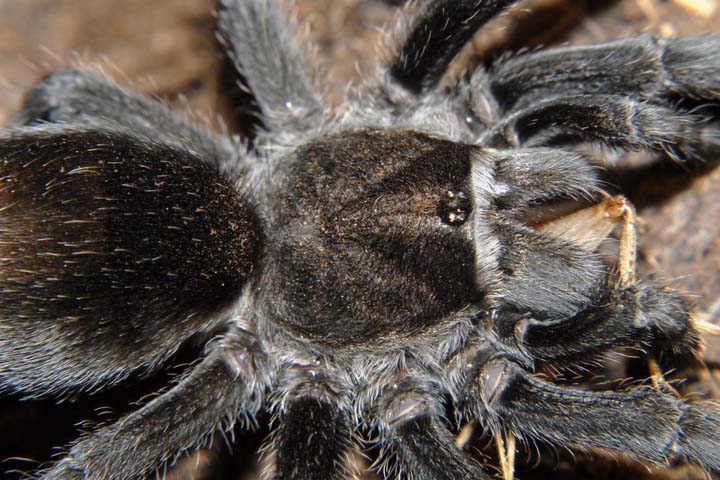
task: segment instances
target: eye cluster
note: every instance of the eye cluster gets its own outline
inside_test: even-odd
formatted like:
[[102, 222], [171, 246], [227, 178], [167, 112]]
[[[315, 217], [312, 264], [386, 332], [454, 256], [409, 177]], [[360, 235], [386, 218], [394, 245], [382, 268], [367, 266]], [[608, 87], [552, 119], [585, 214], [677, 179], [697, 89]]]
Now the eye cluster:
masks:
[[470, 200], [464, 191], [458, 191], [448, 190], [441, 199], [439, 204], [438, 213], [443, 222], [453, 226], [458, 226], [463, 224], [467, 221], [472, 209]]
[[[515, 1], [420, 0], [399, 17], [391, 55], [336, 108], [325, 102], [317, 66], [311, 63], [274, 0], [220, 0], [217, 15], [219, 36], [234, 75], [254, 97], [260, 121], [249, 146], [195, 124], [162, 104], [84, 71], [56, 71], [33, 86], [12, 123], [0, 131], [0, 393], [23, 398], [72, 399], [163, 370], [179, 350], [200, 344], [202, 352], [179, 378], [114, 422], [91, 428], [34, 475], [41, 479], [137, 479], [163, 473], [189, 452], [214, 443], [222, 436], [272, 418], [263, 449], [266, 478], [333, 480], [353, 476], [361, 450], [374, 457], [370, 468], [383, 478], [436, 480], [491, 479], [499, 467], [507, 480], [513, 478], [516, 449], [555, 447], [616, 452], [652, 466], [688, 462], [720, 475], [720, 408], [713, 401], [680, 397], [663, 373], [697, 363], [704, 334], [718, 333], [718, 327], [699, 318], [681, 295], [664, 285], [636, 275], [637, 215], [629, 200], [609, 190], [604, 170], [614, 162], [600, 154], [591, 158], [586, 145], [664, 154], [677, 162], [711, 161], [718, 155], [716, 106], [720, 99], [720, 37], [713, 35], [666, 39], [643, 36], [597, 45], [540, 50], [503, 58], [454, 80], [445, 79], [449, 64], [473, 35]], [[647, 370], [622, 385], [571, 386], [551, 374], [591, 370], [615, 352], [632, 355]], [[483, 464], [466, 452], [452, 434], [476, 424], [497, 446], [499, 466]], [[609, 259], [607, 246], [615, 239], [617, 253]]]

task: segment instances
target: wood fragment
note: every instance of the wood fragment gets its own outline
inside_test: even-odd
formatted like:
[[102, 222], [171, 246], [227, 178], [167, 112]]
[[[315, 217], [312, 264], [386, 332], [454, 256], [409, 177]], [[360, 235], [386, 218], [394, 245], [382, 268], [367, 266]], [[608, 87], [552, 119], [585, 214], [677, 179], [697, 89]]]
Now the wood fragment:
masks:
[[538, 230], [567, 241], [589, 251], [595, 251], [603, 240], [612, 232], [616, 225], [621, 224], [621, 230], [618, 257], [618, 270], [619, 274], [618, 287], [623, 288], [633, 284], [635, 280], [637, 251], [637, 238], [636, 225], [638, 221], [634, 206], [628, 199], [621, 195], [616, 195], [591, 206], [549, 221], [537, 226]]
[[693, 324], [700, 333], [712, 335], [720, 335], [720, 326], [713, 323], [707, 319], [707, 315], [703, 315], [697, 314], [693, 319]]
[[664, 374], [660, 368], [657, 362], [653, 357], [648, 360], [648, 365], [651, 375], [652, 383], [656, 389], [662, 392], [669, 392], [677, 398], [681, 398], [680, 393], [671, 385], [667, 381], [664, 376]]
[[550, 220], [535, 227], [539, 230], [572, 243], [590, 252], [595, 251], [623, 219], [623, 197], [609, 197], [598, 203], [582, 209]]
[[495, 438], [496, 444], [503, 474], [503, 480], [514, 480], [515, 455], [516, 451], [516, 441], [514, 435], [508, 432], [504, 434], [500, 432], [495, 432]]
[[464, 426], [458, 434], [455, 439], [455, 443], [458, 448], [464, 448], [468, 443], [472, 437], [475, 428], [475, 424], [469, 423]]

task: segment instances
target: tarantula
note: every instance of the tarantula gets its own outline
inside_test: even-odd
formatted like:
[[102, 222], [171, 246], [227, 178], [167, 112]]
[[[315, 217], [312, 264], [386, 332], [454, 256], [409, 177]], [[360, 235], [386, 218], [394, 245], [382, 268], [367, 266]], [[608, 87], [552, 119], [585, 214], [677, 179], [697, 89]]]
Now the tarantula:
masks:
[[[666, 152], [679, 161], [717, 153], [717, 124], [692, 106], [720, 100], [720, 36], [660, 40], [646, 36], [588, 47], [567, 47], [509, 57], [455, 82], [440, 83], [450, 62], [475, 32], [514, 0], [422, 0], [402, 26], [394, 56], [379, 67], [379, 74], [334, 113], [324, 103], [313, 72], [272, 0], [222, 0], [218, 15], [220, 35], [235, 68], [256, 99], [262, 122], [252, 148], [196, 125], [158, 103], [79, 70], [49, 74], [33, 88], [10, 126], [0, 132], [1, 185], [0, 190], [0, 390], [35, 397], [94, 391], [160, 367], [186, 341], [205, 341], [204, 355], [177, 383], [132, 413], [79, 439], [60, 460], [40, 474], [43, 479], [132, 479], [148, 474], [238, 422], [250, 426], [260, 409], [275, 415], [267, 449], [272, 479], [342, 478], [351, 453], [365, 441], [377, 446], [379, 472], [419, 480], [489, 478], [488, 474], [454, 444], [445, 415], [448, 406], [462, 423], [477, 422], [499, 438], [504, 470], [512, 472], [513, 439], [618, 451], [657, 463], [681, 459], [720, 473], [720, 410], [708, 402], [689, 402], [673, 394], [657, 373], [654, 384], [610, 391], [586, 391], [554, 384], [535, 373], [554, 366], [581, 366], [614, 348], [632, 348], [661, 371], [692, 361], [699, 347], [699, 328], [682, 298], [665, 287], [634, 278], [634, 209], [623, 197], [605, 195], [601, 168], [577, 143]], [[603, 242], [618, 223], [621, 228], [617, 262], [607, 259]]]

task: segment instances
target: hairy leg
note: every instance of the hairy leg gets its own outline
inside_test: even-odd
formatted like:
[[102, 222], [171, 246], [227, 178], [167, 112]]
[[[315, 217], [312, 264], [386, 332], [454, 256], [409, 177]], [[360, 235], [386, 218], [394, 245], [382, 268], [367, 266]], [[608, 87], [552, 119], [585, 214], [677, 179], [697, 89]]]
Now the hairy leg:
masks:
[[418, 12], [412, 20], [412, 25], [390, 64], [389, 77], [410, 92], [417, 94], [425, 93], [435, 88], [451, 62], [461, 49], [484, 24], [516, 0], [421, 0], [417, 6]]
[[584, 355], [606, 351], [615, 346], [625, 345], [635, 347], [657, 359], [665, 369], [675, 368], [693, 360], [699, 348], [699, 338], [690, 316], [687, 304], [680, 296], [668, 289], [635, 279], [636, 240], [634, 225], [634, 210], [629, 202], [621, 196], [615, 196], [591, 206], [542, 224], [536, 227], [542, 232], [567, 241], [591, 252], [595, 251], [617, 225], [622, 227], [621, 231], [616, 272], [604, 279], [595, 299], [586, 309], [569, 316], [557, 318], [540, 318], [526, 310], [496, 312], [495, 324], [500, 338], [514, 349], [519, 348], [528, 358], [545, 362], [566, 362]]
[[656, 358], [664, 369], [676, 368], [692, 361], [699, 347], [699, 337], [691, 323], [686, 305], [680, 296], [668, 290], [652, 285], [638, 282], [627, 288], [613, 291], [598, 304], [575, 316], [558, 320], [539, 320], [521, 313], [497, 312], [498, 335], [506, 343], [514, 348], [518, 348], [530, 359], [544, 363], [555, 363], [566, 364], [578, 359], [589, 358], [590, 354], [605, 352], [622, 345], [633, 347]]
[[720, 444], [720, 410], [709, 402], [691, 404], [651, 388], [637, 388], [622, 392], [590, 392], [556, 386], [526, 372], [511, 360], [495, 359], [485, 364], [470, 375], [462, 406], [464, 414], [470, 418], [493, 426], [494, 430], [510, 429], [520, 437], [539, 440], [555, 445], [574, 445], [582, 448], [597, 447], [621, 451], [659, 463], [664, 463], [676, 458], [688, 460], [716, 473], [720, 472], [720, 458], [717, 454]]
[[700, 36], [675, 39], [658, 39], [648, 36], [641, 36], [598, 45], [555, 48], [511, 58], [497, 63], [488, 73], [490, 77], [489, 87], [504, 111], [508, 112], [526, 108], [543, 99], [560, 96], [611, 94], [628, 96], [640, 99], [669, 101], [684, 98], [699, 100], [717, 100], [720, 96], [720, 36]]
[[514, 112], [483, 134], [479, 142], [484, 145], [500, 147], [513, 146], [536, 146], [583, 142], [594, 142], [627, 149], [645, 149], [665, 152], [674, 158], [681, 159], [692, 158], [711, 148], [717, 149], [720, 142], [720, 135], [717, 129], [699, 116], [681, 112], [665, 106], [643, 102], [627, 97], [612, 95], [583, 95], [579, 96], [553, 98]]
[[170, 110], [160, 102], [124, 89], [108, 80], [84, 71], [74, 70], [51, 73], [40, 81], [29, 91], [21, 108], [11, 119], [11, 125], [25, 125], [43, 122], [61, 122], [77, 128], [95, 128], [112, 126], [138, 132], [143, 132], [164, 143], [186, 147], [190, 145], [208, 161], [219, 163], [236, 161], [237, 149], [224, 137], [216, 136], [184, 117], [181, 113]]
[[274, 0], [221, 0], [218, 15], [220, 36], [236, 69], [248, 84], [262, 113], [262, 120], [277, 142], [278, 134], [291, 133], [300, 134], [318, 127], [325, 123], [323, 99], [313, 83], [312, 69], [306, 54], [294, 43], [282, 14]]
[[211, 440], [213, 432], [229, 430], [237, 420], [250, 427], [254, 416], [260, 407], [271, 375], [271, 370], [264, 353], [253, 335], [245, 331], [233, 329], [220, 340], [214, 342], [204, 360], [192, 367], [189, 373], [176, 385], [138, 410], [122, 418], [115, 423], [97, 430], [73, 445], [68, 454], [40, 477], [44, 480], [78, 479], [91, 480], [124, 480], [141, 478], [160, 466], [173, 463], [180, 455]]
[[530, 209], [539, 205], [546, 205], [553, 202], [584, 200], [590, 201], [601, 196], [603, 191], [598, 169], [584, 156], [577, 152], [552, 148], [523, 148], [508, 150], [480, 150], [475, 156], [474, 160], [492, 166], [487, 190], [484, 194], [488, 196], [492, 204], [506, 215], [514, 214], [523, 215]]
[[405, 381], [383, 393], [378, 401], [380, 408], [376, 416], [377, 427], [379, 431], [378, 442], [381, 448], [380, 467], [382, 473], [388, 477], [398, 474], [417, 480], [489, 480], [489, 476], [454, 444], [452, 437], [443, 421], [443, 408], [436, 395], [424, 388], [409, 381]]
[[276, 406], [276, 420], [278, 424], [265, 451], [271, 461], [274, 478], [285, 480], [339, 480], [349, 476], [348, 456], [354, 448], [351, 437], [352, 428], [347, 403], [341, 397], [342, 388], [325, 376], [321, 370], [311, 366], [301, 366], [297, 365], [288, 367], [283, 374], [283, 384], [288, 386], [286, 394]]

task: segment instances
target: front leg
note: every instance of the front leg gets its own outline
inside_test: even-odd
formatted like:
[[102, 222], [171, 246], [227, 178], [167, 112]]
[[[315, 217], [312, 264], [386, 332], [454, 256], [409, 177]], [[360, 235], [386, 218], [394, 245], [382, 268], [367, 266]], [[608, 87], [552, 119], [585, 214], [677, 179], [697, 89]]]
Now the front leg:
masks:
[[420, 379], [422, 374], [409, 374], [405, 373], [397, 378], [397, 382], [382, 390], [378, 398], [373, 412], [368, 415], [378, 435], [376, 442], [381, 450], [376, 464], [384, 478], [408, 478], [418, 480], [491, 480], [489, 476], [453, 442], [452, 437], [444, 421], [444, 408], [437, 387]]
[[253, 418], [261, 406], [272, 371], [265, 354], [254, 335], [234, 328], [219, 341], [213, 343], [206, 357], [192, 368], [189, 374], [175, 386], [140, 409], [87, 436], [72, 446], [68, 455], [40, 477], [43, 480], [85, 479], [90, 480], [124, 480], [141, 478], [160, 466], [173, 463], [181, 454], [199, 446], [210, 438], [215, 430], [229, 430], [237, 420], [248, 426], [252, 426]]
[[693, 462], [714, 473], [720, 473], [720, 410], [710, 402], [689, 403], [651, 388], [636, 388], [621, 392], [591, 392], [557, 386], [532, 375], [510, 360], [493, 359], [467, 372], [467, 385], [459, 404], [465, 417], [492, 427], [493, 431], [508, 431], [526, 440], [539, 440], [554, 445], [571, 445], [583, 448], [595, 447], [620, 451], [658, 463], [666, 463], [678, 457]]
[[413, 23], [391, 63], [388, 70], [389, 78], [413, 94], [426, 93], [436, 88], [450, 63], [462, 48], [483, 25], [508, 6], [513, 4], [517, 0], [424, 0], [416, 3], [418, 11]]
[[315, 85], [316, 68], [303, 50], [296, 45], [289, 31], [293, 25], [288, 25], [275, 0], [220, 0], [218, 14], [219, 39], [223, 43], [236, 70], [249, 86], [261, 112], [264, 125], [272, 134], [276, 142], [280, 135], [293, 142], [298, 134], [301, 138], [306, 131], [316, 129], [327, 122], [326, 109], [321, 93]]
[[286, 366], [278, 376], [283, 393], [278, 398], [275, 405], [276, 412], [273, 423], [277, 422], [277, 426], [272, 433], [270, 442], [263, 448], [268, 460], [267, 478], [275, 480], [340, 480], [351, 476], [350, 454], [355, 450], [352, 438], [351, 410], [345, 393], [349, 387], [331, 375], [324, 369], [314, 364], [293, 364]]
[[531, 106], [513, 111], [480, 136], [478, 143], [499, 148], [523, 146], [527, 147], [567, 145], [578, 143], [598, 143], [627, 150], [643, 150], [663, 152], [678, 161], [698, 158], [707, 152], [714, 152], [718, 148], [717, 127], [700, 114], [675, 109], [664, 105], [641, 101], [628, 96], [599, 94], [556, 97], [540, 101]]
[[[506, 59], [497, 63], [489, 73], [491, 90], [506, 114], [529, 106], [541, 99], [583, 95], [612, 94], [670, 104], [679, 98], [717, 101], [720, 88], [718, 81], [720, 77], [720, 37], [712, 35], [665, 39], [657, 39], [646, 35], [593, 46], [572, 46], [545, 50]], [[482, 70], [477, 75], [486, 75]]]
[[[591, 255], [596, 255], [600, 245], [617, 226], [621, 226], [616, 275], [602, 270], [595, 283], [597, 289], [589, 293], [591, 299], [581, 309], [566, 315], [548, 315], [547, 311], [522, 308], [505, 308], [494, 312], [493, 323], [494, 332], [504, 346], [499, 348], [522, 352], [527, 364], [537, 361], [556, 364], [566, 363], [620, 346], [631, 346], [649, 354], [665, 369], [676, 368], [693, 360], [699, 348], [698, 330], [704, 325], [693, 322], [684, 298], [665, 288], [635, 279], [635, 263], [637, 255], [634, 208], [623, 196], [615, 196], [589, 207], [535, 226], [544, 236], [566, 241]], [[567, 289], [573, 291], [581, 282], [575, 281], [568, 284]], [[540, 285], [550, 285], [549, 280], [533, 282]], [[581, 267], [580, 272], [588, 275], [591, 270]]]
[[10, 120], [10, 125], [31, 125], [48, 122], [69, 124], [76, 128], [88, 128], [109, 127], [122, 128], [135, 132], [143, 132], [156, 140], [183, 148], [189, 145], [206, 159], [213, 162], [229, 161], [237, 156], [236, 149], [227, 139], [211, 134], [209, 130], [197, 126], [181, 113], [171, 110], [159, 101], [124, 89], [109, 80], [81, 70], [68, 70], [51, 73], [41, 80], [28, 92], [20, 109]]
[[517, 312], [498, 312], [495, 321], [498, 335], [503, 343], [519, 348], [527, 357], [536, 361], [558, 365], [584, 358], [622, 346], [633, 347], [650, 355], [666, 370], [686, 365], [694, 359], [700, 344], [698, 333], [693, 325], [685, 301], [672, 291], [650, 284], [636, 283], [630, 287], [613, 291], [600, 301], [600, 305], [592, 307], [572, 317], [552, 321], [533, 318], [532, 314], [524, 314]]

